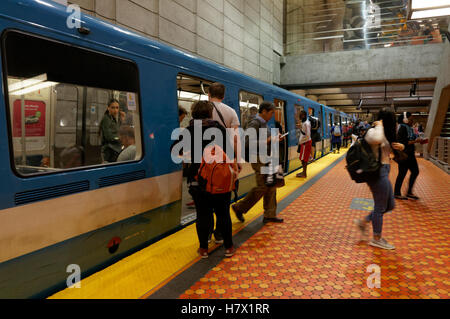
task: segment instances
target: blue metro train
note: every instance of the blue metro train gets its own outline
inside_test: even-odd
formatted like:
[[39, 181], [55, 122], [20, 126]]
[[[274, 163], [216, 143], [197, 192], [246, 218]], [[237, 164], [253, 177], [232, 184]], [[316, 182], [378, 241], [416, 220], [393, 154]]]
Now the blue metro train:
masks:
[[[244, 124], [254, 106], [265, 100], [272, 101], [277, 105], [276, 119], [290, 135], [282, 150], [285, 170], [289, 173], [301, 167], [297, 152], [297, 135], [298, 113], [302, 108], [320, 121], [321, 141], [316, 143], [316, 159], [330, 152], [330, 126], [332, 122], [346, 122], [350, 118], [345, 114], [275, 86], [267, 84], [222, 66], [170, 47], [82, 13], [79, 26], [73, 26], [65, 6], [46, 0], [1, 0], [0, 7], [2, 97], [0, 101], [0, 284], [0, 298], [38, 298], [47, 296], [66, 287], [68, 265], [78, 265], [84, 277], [140, 249], [182, 227], [184, 185], [181, 165], [172, 163], [170, 151], [172, 130], [185, 124], [179, 122], [178, 106], [190, 107], [193, 101], [206, 98], [205, 91], [211, 82], [220, 82], [226, 85], [225, 103], [233, 107]], [[118, 99], [123, 117], [122, 122], [133, 129], [135, 137], [136, 157], [131, 161], [108, 163], [102, 160], [99, 128], [110, 98]], [[240, 195], [246, 194], [254, 182], [253, 172], [247, 163], [240, 176]]]

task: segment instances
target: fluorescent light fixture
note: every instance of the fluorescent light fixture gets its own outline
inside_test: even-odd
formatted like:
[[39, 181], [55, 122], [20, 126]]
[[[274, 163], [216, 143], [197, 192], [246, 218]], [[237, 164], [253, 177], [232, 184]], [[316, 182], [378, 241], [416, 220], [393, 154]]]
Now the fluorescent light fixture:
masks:
[[430, 96], [419, 96], [415, 97], [405, 97], [393, 98], [393, 101], [425, 101], [432, 100], [432, 97]]
[[313, 38], [313, 40], [323, 40], [330, 39], [341, 38], [345, 37], [342, 35], [338, 35], [334, 36], [330, 36], [324, 37]]
[[258, 105], [257, 104], [244, 102], [241, 101], [240, 103], [240, 107], [249, 108], [254, 107], [258, 107]]
[[8, 83], [8, 89], [9, 93], [22, 89], [24, 89], [37, 84], [43, 82], [47, 80], [47, 76], [46, 74], [42, 74], [35, 77], [30, 78], [25, 80], [16, 82], [10, 85]]
[[408, 9], [409, 11], [408, 17], [412, 20], [431, 18], [433, 17], [450, 16], [450, 0], [432, 0], [434, 1], [426, 0], [410, 0]]
[[447, 8], [435, 9], [430, 10], [416, 11], [415, 11], [412, 13], [411, 18], [412, 20], [417, 19], [433, 17], [450, 16], [450, 7]]
[[24, 89], [18, 90], [19, 91], [10, 92], [11, 95], [23, 95], [36, 91], [52, 86], [58, 84], [57, 82], [46, 81], [46, 82], [39, 83], [31, 86]]
[[185, 99], [189, 100], [198, 101], [200, 100], [205, 101], [209, 100], [208, 96], [206, 95], [201, 94], [201, 95], [197, 93], [193, 93], [185, 91], [181, 91], [178, 98], [181, 99]]
[[448, 0], [412, 0], [411, 8], [414, 10], [419, 9], [426, 9], [439, 7], [448, 6], [450, 5], [450, 1]]

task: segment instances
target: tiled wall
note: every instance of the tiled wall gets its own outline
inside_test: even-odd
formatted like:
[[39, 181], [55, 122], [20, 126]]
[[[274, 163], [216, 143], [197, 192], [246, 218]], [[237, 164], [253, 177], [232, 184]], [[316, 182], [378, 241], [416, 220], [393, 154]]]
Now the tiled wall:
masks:
[[283, 0], [73, 0], [68, 2], [80, 5], [84, 12], [130, 29], [154, 39], [200, 56], [267, 82], [280, 84], [280, 69], [279, 58], [283, 53]]

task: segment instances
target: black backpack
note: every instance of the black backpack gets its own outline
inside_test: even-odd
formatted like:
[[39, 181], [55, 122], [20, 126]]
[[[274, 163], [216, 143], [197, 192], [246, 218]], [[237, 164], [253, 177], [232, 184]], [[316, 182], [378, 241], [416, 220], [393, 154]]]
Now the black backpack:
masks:
[[373, 181], [379, 178], [380, 174], [381, 162], [381, 147], [379, 147], [379, 160], [376, 159], [375, 155], [372, 150], [369, 143], [362, 137], [362, 138], [357, 139], [355, 143], [351, 146], [347, 153], [346, 158], [347, 165], [346, 168], [348, 171], [352, 180], [353, 180], [357, 183], [364, 183], [368, 182]]
[[311, 130], [318, 130], [320, 126], [320, 122], [317, 118], [311, 117], [309, 117], [309, 120], [311, 124]]

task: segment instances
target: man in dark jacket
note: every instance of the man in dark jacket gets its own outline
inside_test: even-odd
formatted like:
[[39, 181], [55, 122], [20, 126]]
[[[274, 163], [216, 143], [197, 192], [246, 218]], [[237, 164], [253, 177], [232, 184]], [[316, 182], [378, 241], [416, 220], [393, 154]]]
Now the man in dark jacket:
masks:
[[[237, 218], [242, 222], [246, 221], [242, 215], [246, 213], [263, 197], [264, 213], [263, 223], [271, 222], [282, 223], [283, 219], [276, 217], [277, 202], [276, 199], [276, 187], [274, 186], [270, 187], [265, 184], [266, 175], [262, 174], [261, 170], [266, 164], [262, 163], [260, 151], [257, 151], [256, 163], [251, 163], [253, 170], [255, 171], [257, 186], [252, 189], [246, 196], [246, 197], [236, 204], [232, 205], [232, 206]], [[257, 116], [248, 123], [248, 130], [252, 129], [256, 130], [257, 141], [253, 141], [254, 145], [259, 144], [259, 140], [263, 138], [260, 134], [260, 129], [268, 129], [267, 122], [272, 118], [275, 111], [275, 106], [269, 102], [263, 102], [259, 107], [259, 112]], [[269, 149], [273, 138], [269, 133], [266, 141]], [[245, 145], [252, 145], [251, 141], [247, 140]], [[254, 154], [250, 153], [250, 160]], [[247, 135], [246, 138], [251, 139]], [[279, 138], [279, 136], [274, 138]]]
[[[398, 120], [399, 126], [397, 136], [397, 141], [406, 146], [404, 151], [407, 155], [407, 159], [402, 161], [398, 162], [398, 175], [396, 181], [394, 194], [395, 198], [404, 200], [409, 198], [416, 200], [420, 198], [413, 194], [413, 189], [415, 181], [419, 174], [419, 169], [415, 153], [415, 143], [420, 143], [416, 136], [412, 127], [411, 113], [405, 112], [400, 115]], [[403, 182], [408, 170], [411, 172], [409, 182], [409, 188], [406, 197], [401, 195], [401, 189]]]

